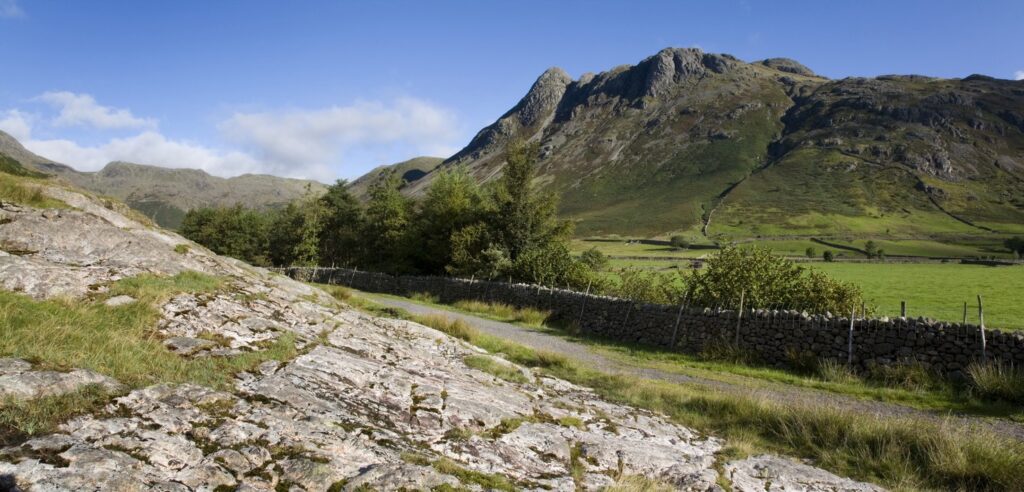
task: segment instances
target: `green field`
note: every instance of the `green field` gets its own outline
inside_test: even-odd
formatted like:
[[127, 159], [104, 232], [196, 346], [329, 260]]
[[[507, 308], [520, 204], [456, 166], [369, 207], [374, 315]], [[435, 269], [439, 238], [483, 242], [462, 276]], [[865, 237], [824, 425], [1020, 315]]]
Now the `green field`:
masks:
[[994, 267], [955, 264], [841, 263], [815, 263], [810, 265], [838, 279], [855, 283], [861, 287], [879, 315], [895, 316], [899, 313], [901, 299], [907, 301], [909, 316], [922, 316], [945, 320], [958, 321], [962, 320], [963, 302], [968, 302], [969, 323], [978, 323], [976, 295], [983, 295], [986, 326], [997, 329], [1024, 329], [1024, 303], [1021, 298], [1024, 294], [1024, 266]]

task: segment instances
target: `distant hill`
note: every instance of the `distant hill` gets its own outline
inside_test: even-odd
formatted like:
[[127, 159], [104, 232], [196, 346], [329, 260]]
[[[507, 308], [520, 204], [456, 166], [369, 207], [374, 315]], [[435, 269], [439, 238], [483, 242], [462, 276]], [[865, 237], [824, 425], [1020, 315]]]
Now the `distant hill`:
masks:
[[192, 208], [207, 206], [229, 206], [237, 204], [258, 208], [271, 208], [280, 207], [302, 196], [305, 192], [322, 193], [327, 189], [324, 184], [314, 181], [248, 174], [230, 178], [220, 178], [195, 169], [176, 169], [122, 162], [111, 162], [98, 172], [79, 172], [70, 167], [33, 154], [8, 134], [0, 132], [0, 153], [30, 169], [53, 175], [93, 192], [118, 198], [164, 227], [175, 228], [179, 226], [185, 213]]
[[438, 157], [425, 157], [418, 157], [394, 164], [379, 166], [350, 183], [349, 188], [354, 195], [361, 199], [365, 199], [369, 188], [381, 178], [386, 171], [392, 171], [398, 174], [399, 178], [406, 183], [413, 183], [424, 177], [442, 163], [446, 159]]
[[[853, 234], [900, 236], [1024, 232], [1024, 83], [975, 75], [962, 79], [941, 79], [918, 76], [893, 76], [828, 80], [793, 60], [777, 58], [748, 63], [728, 55], [705, 53], [697, 49], [666, 49], [640, 62], [575, 79], [556, 67], [543, 72], [522, 100], [438, 168], [464, 164], [481, 182], [499, 177], [504, 163], [503, 149], [513, 139], [539, 143], [541, 151], [539, 184], [562, 193], [561, 214], [576, 220], [578, 235], [616, 234], [650, 236], [680, 232], [726, 240], [748, 237]], [[406, 187], [409, 194], [421, 194], [433, 177], [429, 174]]]

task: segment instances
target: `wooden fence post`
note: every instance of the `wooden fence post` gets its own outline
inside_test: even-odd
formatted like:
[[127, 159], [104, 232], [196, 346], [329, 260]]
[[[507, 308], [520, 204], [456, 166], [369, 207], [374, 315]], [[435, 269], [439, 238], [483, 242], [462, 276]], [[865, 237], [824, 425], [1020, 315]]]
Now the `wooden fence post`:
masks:
[[684, 297], [683, 301], [681, 304], [677, 316], [671, 339], [670, 348], [675, 348], [676, 344], [678, 329], [681, 320], [681, 316], [687, 304], [688, 298], [688, 293]]
[[625, 330], [626, 326], [628, 325], [628, 321], [633, 305], [633, 301], [629, 301], [629, 303], [627, 307], [627, 312], [625, 318], [623, 322], [623, 329]]
[[740, 341], [740, 331], [742, 318], [743, 314], [745, 295], [745, 290], [741, 290], [741, 295], [739, 304], [739, 308], [737, 316], [737, 321], [735, 333], [735, 344], [738, 348]]
[[980, 294], [977, 296], [978, 302], [979, 317], [980, 329], [981, 349], [982, 355], [982, 360], [987, 362], [987, 352], [985, 332], [985, 328], [982, 297]]
[[963, 319], [962, 324], [965, 325], [967, 324], [968, 302], [964, 301], [963, 306]]
[[583, 317], [592, 282], [592, 279], [588, 284], [583, 300], [581, 304], [581, 311], [577, 323], [577, 327], [581, 329], [582, 317]]
[[853, 353], [853, 348], [854, 326], [856, 312], [856, 308], [854, 308], [851, 313], [849, 329], [848, 334], [848, 361], [847, 365], [852, 367]]
[[905, 318], [906, 316], [906, 301], [901, 301], [901, 312], [900, 316], [901, 318]]

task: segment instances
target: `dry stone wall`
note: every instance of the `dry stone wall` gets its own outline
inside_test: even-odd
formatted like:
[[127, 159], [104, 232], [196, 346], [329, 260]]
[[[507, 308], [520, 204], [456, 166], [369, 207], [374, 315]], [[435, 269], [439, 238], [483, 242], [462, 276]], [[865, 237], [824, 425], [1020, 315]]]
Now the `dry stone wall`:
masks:
[[363, 291], [401, 295], [417, 292], [429, 293], [445, 304], [465, 299], [495, 302], [550, 311], [554, 320], [576, 324], [581, 334], [619, 341], [675, 350], [687, 353], [697, 353], [712, 344], [737, 341], [740, 348], [753, 354], [768, 364], [783, 367], [821, 359], [850, 362], [859, 369], [866, 370], [874, 366], [916, 361], [955, 378], [961, 377], [968, 364], [984, 357], [1017, 365], [1024, 364], [1024, 337], [1021, 333], [986, 330], [984, 354], [982, 350], [982, 333], [978, 326], [910, 318], [857, 319], [851, 324], [849, 318], [779, 310], [745, 310], [741, 315], [735, 310], [729, 310], [649, 304], [543, 286], [442, 277], [398, 276], [344, 269], [318, 268], [289, 268], [279, 270], [295, 279], [347, 286]]

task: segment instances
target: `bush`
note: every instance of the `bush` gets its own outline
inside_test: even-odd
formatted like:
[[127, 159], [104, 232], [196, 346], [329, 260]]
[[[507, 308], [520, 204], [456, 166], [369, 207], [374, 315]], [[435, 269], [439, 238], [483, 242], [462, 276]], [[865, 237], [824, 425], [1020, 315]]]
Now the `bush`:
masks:
[[808, 258], [814, 258], [817, 256], [816, 249], [813, 247], [808, 247], [805, 251], [805, 256]]
[[825, 251], [824, 251], [822, 256], [824, 261], [827, 262], [833, 262], [834, 260], [834, 256], [832, 252], [827, 250]]
[[606, 292], [614, 296], [639, 302], [659, 304], [677, 304], [682, 301], [686, 290], [686, 285], [682, 274], [677, 271], [673, 273], [654, 272], [633, 268], [622, 270], [619, 274], [620, 282], [617, 286], [609, 287]]
[[580, 260], [581, 262], [592, 270], [604, 270], [608, 265], [609, 261], [606, 255], [595, 247], [593, 247], [581, 253]]
[[679, 250], [684, 250], [689, 248], [691, 244], [685, 237], [680, 235], [670, 237], [670, 243], [673, 248]]
[[704, 269], [691, 276], [690, 297], [692, 305], [736, 307], [743, 295], [746, 307], [754, 307], [808, 310], [819, 313], [848, 313], [864, 304], [863, 294], [855, 285], [834, 280], [823, 273], [806, 269], [783, 257], [774, 255], [766, 247], [742, 248], [727, 247], [708, 260]]

